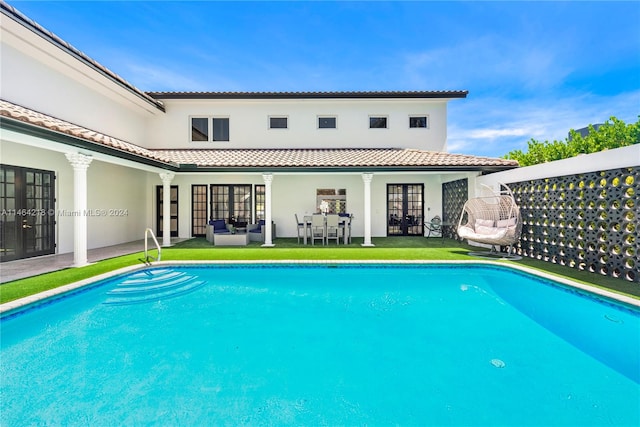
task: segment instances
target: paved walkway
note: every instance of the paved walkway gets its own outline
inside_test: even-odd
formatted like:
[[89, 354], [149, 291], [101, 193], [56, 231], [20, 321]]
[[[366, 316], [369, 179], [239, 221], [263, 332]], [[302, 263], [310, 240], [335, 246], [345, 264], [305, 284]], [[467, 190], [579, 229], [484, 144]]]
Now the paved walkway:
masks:
[[[64, 269], [73, 266], [73, 253], [65, 253], [24, 259], [6, 262], [0, 264], [0, 283], [2, 283]], [[90, 263], [106, 259], [138, 252], [144, 252], [144, 240], [130, 242], [112, 246], [88, 250], [88, 259]], [[172, 244], [176, 243], [185, 239], [172, 238]], [[150, 241], [150, 249], [154, 246]], [[155, 255], [155, 247], [153, 253]]]

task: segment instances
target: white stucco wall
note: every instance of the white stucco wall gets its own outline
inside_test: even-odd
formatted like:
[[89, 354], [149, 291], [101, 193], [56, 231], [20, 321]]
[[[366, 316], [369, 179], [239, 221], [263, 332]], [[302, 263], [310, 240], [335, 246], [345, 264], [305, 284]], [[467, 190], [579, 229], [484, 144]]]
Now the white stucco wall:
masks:
[[[384, 99], [375, 100], [369, 99], [309, 99], [263, 100], [165, 100], [166, 114], [148, 119], [147, 148], [332, 148], [373, 148], [380, 147], [411, 148], [440, 151], [446, 148], [446, 100]], [[230, 140], [226, 142], [190, 142], [191, 116], [228, 117]], [[268, 129], [269, 116], [287, 116], [289, 129]], [[318, 129], [317, 116], [337, 116], [337, 129]], [[369, 129], [369, 116], [388, 116], [388, 129]], [[409, 128], [409, 115], [428, 116], [429, 128]]]
[[[0, 46], [0, 98], [31, 109], [135, 144], [144, 145], [146, 119], [154, 114], [161, 115], [161, 111], [141, 100], [136, 101], [134, 96], [86, 67], [75, 63], [76, 67], [85, 68], [84, 73], [55, 58], [6, 32], [3, 23], [2, 42]], [[70, 57], [59, 57], [71, 62]]]
[[[149, 214], [147, 213], [148, 205], [145, 201], [147, 196], [146, 179], [146, 172], [93, 160], [87, 171], [88, 193], [88, 209], [107, 211], [107, 216], [89, 216], [87, 221], [89, 249], [107, 246], [142, 239]], [[51, 171], [55, 172], [56, 178], [55, 188], [56, 234], [56, 253], [66, 253], [73, 252], [73, 220], [74, 202], [73, 198], [74, 178], [73, 169], [63, 153], [38, 148], [21, 144], [0, 140], [0, 154], [3, 164]]]
[[147, 190], [145, 185], [147, 172], [110, 164], [99, 161], [93, 161], [87, 171], [89, 195], [88, 193], [87, 208], [94, 212], [100, 212], [100, 216], [94, 216], [88, 217], [88, 245], [89, 249], [143, 239], [145, 228], [149, 226], [147, 220], [147, 206], [145, 202]]
[[490, 174], [478, 177], [476, 191], [481, 191], [480, 185], [484, 184], [497, 190], [500, 183], [507, 183], [569, 175], [627, 167], [640, 166], [640, 143], [635, 145], [588, 154], [576, 156], [571, 158], [525, 167]]

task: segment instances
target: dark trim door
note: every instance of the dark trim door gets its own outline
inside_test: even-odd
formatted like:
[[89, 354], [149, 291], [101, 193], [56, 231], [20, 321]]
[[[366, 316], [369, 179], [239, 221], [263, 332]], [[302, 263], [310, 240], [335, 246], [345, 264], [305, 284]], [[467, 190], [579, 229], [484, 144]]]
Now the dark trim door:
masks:
[[[170, 205], [170, 237], [178, 237], [178, 186], [171, 185], [170, 188], [170, 198], [171, 196]], [[163, 236], [163, 193], [163, 185], [156, 186], [156, 213], [157, 211], [156, 219], [157, 229], [156, 234], [159, 238]]]
[[254, 222], [258, 222], [260, 220], [265, 220], [266, 190], [266, 186], [262, 184], [256, 184], [254, 187], [255, 198], [254, 196], [255, 203]]
[[424, 184], [387, 184], [387, 236], [423, 236], [424, 200]]
[[200, 184], [192, 184], [192, 231], [191, 235], [194, 237], [203, 237], [206, 235], [207, 215], [207, 200], [208, 186]]
[[41, 170], [5, 165], [0, 165], [0, 261], [7, 261], [55, 253], [55, 173], [51, 171]]
[[251, 223], [252, 205], [252, 187], [250, 184], [230, 185], [220, 185], [212, 184], [210, 188], [211, 220], [218, 220], [223, 219], [230, 224], [241, 224], [245, 225]]

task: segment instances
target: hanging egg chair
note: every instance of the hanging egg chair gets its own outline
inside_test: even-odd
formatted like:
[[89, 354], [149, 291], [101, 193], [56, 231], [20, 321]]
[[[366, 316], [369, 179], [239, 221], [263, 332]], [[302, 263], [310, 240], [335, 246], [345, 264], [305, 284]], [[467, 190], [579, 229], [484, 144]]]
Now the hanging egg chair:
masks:
[[[505, 184], [500, 184], [502, 189], [498, 192], [492, 191], [492, 195], [476, 197], [468, 200], [464, 205], [457, 229], [457, 233], [460, 239], [467, 239], [468, 241], [491, 246], [491, 251], [469, 252], [470, 255], [493, 258], [509, 259], [513, 260], [522, 258], [512, 253], [513, 245], [519, 241], [522, 227], [522, 221], [520, 210], [510, 189]], [[506, 252], [501, 252], [497, 247], [507, 247]]]

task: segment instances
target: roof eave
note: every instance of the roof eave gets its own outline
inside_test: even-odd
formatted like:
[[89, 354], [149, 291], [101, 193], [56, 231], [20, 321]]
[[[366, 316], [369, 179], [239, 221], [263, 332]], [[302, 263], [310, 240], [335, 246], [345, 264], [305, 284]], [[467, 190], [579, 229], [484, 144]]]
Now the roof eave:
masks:
[[159, 101], [134, 86], [110, 70], [95, 61], [54, 34], [50, 32], [18, 11], [16, 8], [0, 0], [0, 12], [8, 18], [16, 22], [48, 42], [57, 47], [96, 72], [137, 97], [161, 111], [165, 113], [165, 108], [161, 101]]
[[153, 98], [165, 100], [174, 99], [191, 100], [214, 99], [447, 99], [466, 98], [469, 91], [463, 90], [461, 91], [418, 91], [408, 92], [392, 91], [370, 92], [147, 92], [145, 93]]
[[0, 128], [10, 130], [34, 137], [43, 139], [81, 149], [85, 149], [92, 152], [108, 155], [142, 164], [176, 172], [180, 170], [179, 165], [173, 163], [160, 161], [113, 147], [79, 138], [63, 133], [33, 125], [25, 122], [8, 117], [2, 116], [0, 119]]
[[489, 173], [502, 171], [517, 168], [518, 166], [449, 166], [444, 165], [432, 166], [340, 166], [333, 167], [329, 166], [244, 166], [237, 167], [231, 166], [202, 166], [181, 164], [178, 172], [199, 172], [203, 173], [207, 172], [244, 173], [268, 173], [272, 172], [303, 173], [344, 173], [348, 172], [353, 173], [380, 172], [478, 172]]

